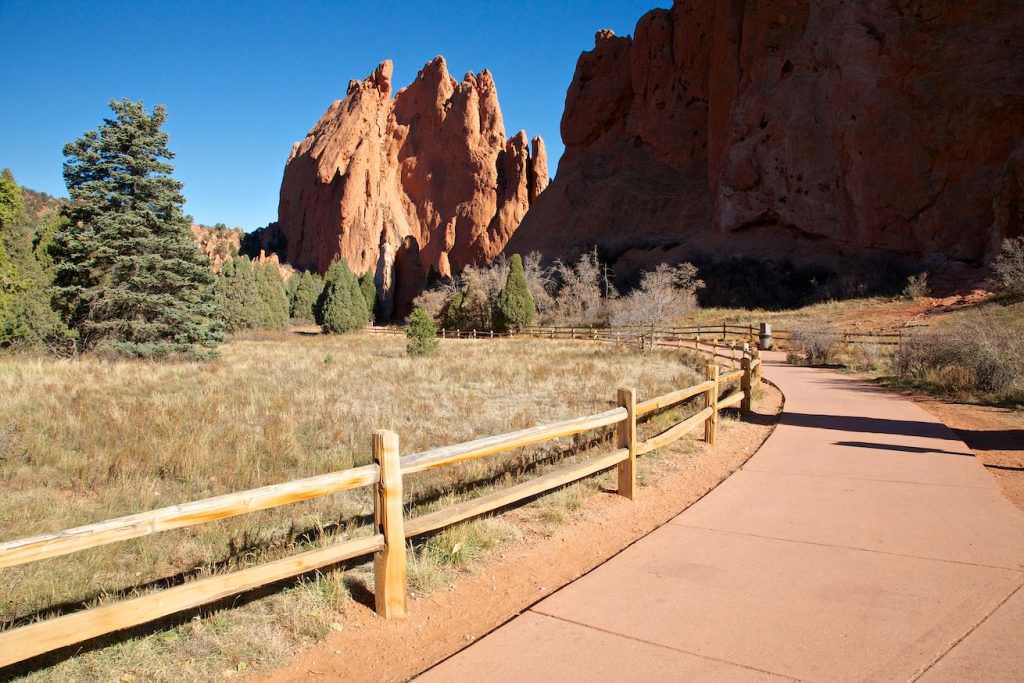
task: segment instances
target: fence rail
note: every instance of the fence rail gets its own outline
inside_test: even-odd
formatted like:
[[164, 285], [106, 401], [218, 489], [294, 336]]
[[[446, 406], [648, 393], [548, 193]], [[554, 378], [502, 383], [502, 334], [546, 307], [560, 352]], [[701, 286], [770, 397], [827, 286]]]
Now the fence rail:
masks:
[[[705, 441], [715, 445], [719, 411], [732, 407], [750, 408], [752, 384], [760, 378], [761, 362], [755, 349], [753, 357], [743, 358], [743, 369], [719, 375], [719, 366], [707, 364], [706, 381], [637, 403], [635, 389], [618, 389], [616, 409], [400, 457], [398, 435], [389, 431], [374, 432], [372, 442], [374, 464], [149, 511], [68, 530], [0, 543], [0, 568], [6, 568], [163, 531], [185, 527], [368, 486], [375, 486], [373, 533], [251, 567], [0, 632], [0, 668], [106, 634], [142, 624], [350, 559], [374, 554], [375, 608], [383, 617], [396, 618], [406, 614], [406, 540], [524, 500], [613, 467], [617, 469], [617, 493], [632, 500], [636, 494], [636, 456], [667, 446], [703, 424]], [[405, 520], [402, 499], [404, 476], [477, 458], [495, 455], [542, 442], [611, 426], [615, 427], [616, 447], [610, 452], [593, 455], [580, 462], [561, 466], [534, 479]], [[694, 414], [642, 442], [637, 439], [637, 418], [702, 397], [702, 407]], [[739, 380], [740, 388], [720, 399], [723, 388]]]

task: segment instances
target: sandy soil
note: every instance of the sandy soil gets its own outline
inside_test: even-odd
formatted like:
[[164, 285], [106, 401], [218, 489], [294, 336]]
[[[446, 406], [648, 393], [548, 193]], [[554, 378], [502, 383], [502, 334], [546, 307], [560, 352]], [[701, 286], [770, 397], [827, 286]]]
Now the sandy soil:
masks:
[[984, 465], [997, 484], [1002, 494], [1019, 508], [1024, 511], [1024, 411], [978, 405], [954, 403], [922, 395], [911, 395], [910, 397], [923, 408], [934, 415], [959, 435]]
[[716, 449], [687, 437], [653, 458], [641, 458], [638, 500], [631, 502], [606, 491], [588, 497], [580, 509], [568, 514], [564, 522], [553, 527], [537, 522], [537, 505], [530, 504], [505, 513], [524, 533], [522, 538], [501, 548], [470, 573], [428, 597], [410, 600], [408, 619], [386, 622], [363, 604], [354, 603], [345, 611], [344, 620], [325, 642], [299, 653], [288, 666], [269, 675], [251, 678], [258, 681], [361, 680], [390, 681], [408, 679], [473, 642], [539, 600], [587, 572], [681, 512], [721, 482], [751, 456], [772, 431], [783, 401], [780, 392], [769, 387], [755, 404], [755, 413], [749, 421], [723, 420]]

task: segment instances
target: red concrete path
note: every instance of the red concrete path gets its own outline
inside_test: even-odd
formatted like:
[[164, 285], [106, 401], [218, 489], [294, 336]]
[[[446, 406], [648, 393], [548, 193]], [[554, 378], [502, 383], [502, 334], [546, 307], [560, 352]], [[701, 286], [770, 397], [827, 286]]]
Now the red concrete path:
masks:
[[954, 434], [914, 404], [853, 379], [827, 371], [786, 366], [773, 357], [765, 372], [786, 394], [785, 410], [777, 430], [743, 468], [685, 512], [604, 564], [423, 675], [425, 681], [747, 680], [752, 679], [855, 680], [1024, 680], [1024, 516], [1000, 496], [986, 471]]

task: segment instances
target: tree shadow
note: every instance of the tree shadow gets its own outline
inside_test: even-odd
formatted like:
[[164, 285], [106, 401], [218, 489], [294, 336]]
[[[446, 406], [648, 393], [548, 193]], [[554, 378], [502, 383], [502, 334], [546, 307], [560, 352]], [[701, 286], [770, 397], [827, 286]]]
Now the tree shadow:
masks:
[[833, 443], [835, 445], [889, 451], [895, 451], [908, 453], [931, 454], [943, 454], [967, 457], [975, 457], [973, 453], [944, 450], [893, 444], [888, 444], [858, 441], [838, 441]]
[[970, 447], [980, 450], [991, 450], [1024, 452], [1024, 429], [1011, 429], [987, 431], [959, 429], [954, 429]]
[[886, 434], [950, 440], [958, 440], [955, 434], [943, 424], [935, 422], [854, 416], [783, 412], [779, 424], [798, 427], [879, 434]]

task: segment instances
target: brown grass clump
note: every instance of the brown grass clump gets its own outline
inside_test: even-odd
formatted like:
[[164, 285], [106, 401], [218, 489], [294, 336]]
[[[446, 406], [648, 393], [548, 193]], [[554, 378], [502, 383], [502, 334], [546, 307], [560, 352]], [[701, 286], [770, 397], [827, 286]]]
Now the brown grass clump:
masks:
[[[603, 345], [521, 339], [445, 342], [429, 360], [408, 358], [402, 338], [364, 335], [310, 336], [284, 334], [253, 335], [224, 344], [220, 358], [205, 364], [8, 357], [0, 359], [0, 465], [0, 541], [61, 529], [158, 507], [368, 463], [371, 432], [384, 427], [399, 433], [403, 454], [608, 409], [618, 386], [634, 386], [642, 398], [700, 381], [697, 373], [672, 354], [617, 351]], [[364, 534], [372, 508], [367, 489], [117, 544], [7, 570], [0, 591], [0, 629], [279, 557], [341, 537]], [[277, 664], [298, 645], [324, 636], [353, 591], [366, 593], [368, 570], [357, 567], [320, 574], [245, 605], [80, 656], [34, 674], [41, 679], [117, 678], [126, 671], [142, 680], [204, 679]], [[417, 514], [533, 475], [584, 447], [592, 435], [406, 478], [407, 515]], [[472, 564], [475, 557], [508, 536], [498, 521], [485, 520], [441, 533], [409, 552], [412, 589], [423, 593], [446, 582], [446, 573]]]

